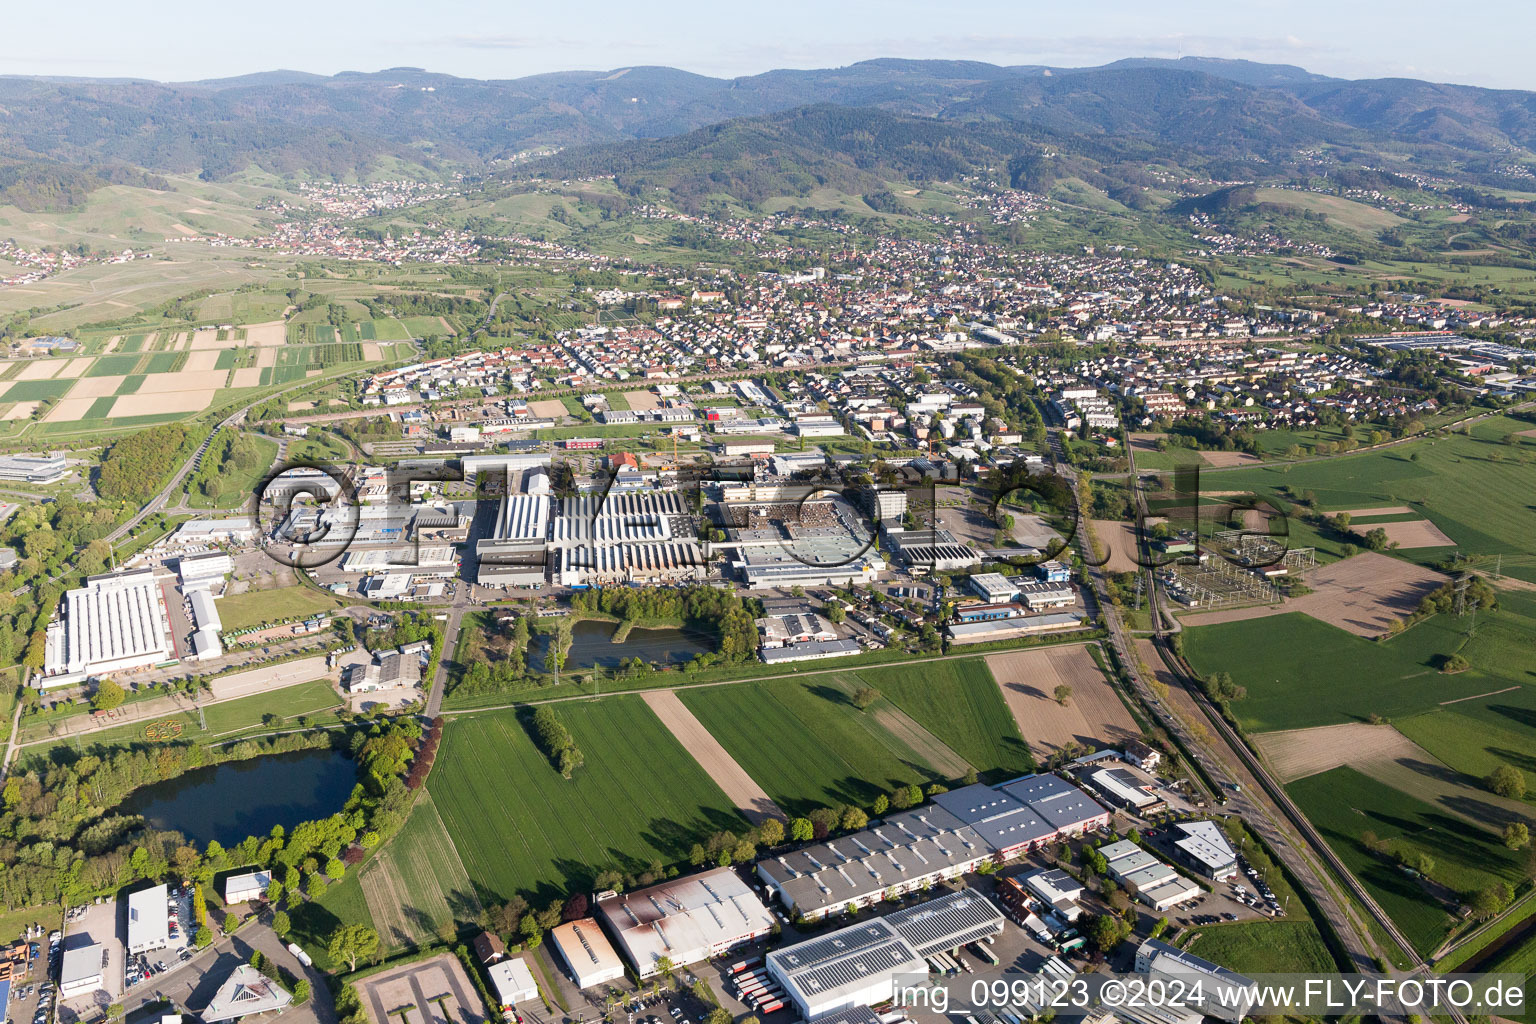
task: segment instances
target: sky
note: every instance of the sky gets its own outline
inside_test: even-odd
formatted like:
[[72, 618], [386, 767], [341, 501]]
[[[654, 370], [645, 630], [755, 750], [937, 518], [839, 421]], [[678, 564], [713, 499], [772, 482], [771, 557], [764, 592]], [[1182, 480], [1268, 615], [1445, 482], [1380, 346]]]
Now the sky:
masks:
[[769, 4], [726, 0], [572, 0], [537, 3], [515, 0], [267, 0], [259, 4], [225, 4], [196, 0], [157, 0], [152, 5], [80, 0], [72, 3], [9, 3], [0, 37], [0, 74], [129, 77], [186, 82], [283, 68], [325, 74], [409, 66], [472, 78], [510, 78], [561, 70], [602, 70], [642, 64], [665, 65], [723, 78], [780, 68], [834, 67], [876, 57], [973, 59], [999, 64], [1095, 65], [1126, 57], [1210, 56], [1299, 65], [1315, 72], [1344, 78], [1405, 77], [1503, 88], [1536, 89], [1536, 64], [1526, 56], [1536, 9], [1528, 0], [1473, 0], [1450, 6], [1418, 0], [1077, 0], [1067, 3], [1032, 0], [776, 0]]

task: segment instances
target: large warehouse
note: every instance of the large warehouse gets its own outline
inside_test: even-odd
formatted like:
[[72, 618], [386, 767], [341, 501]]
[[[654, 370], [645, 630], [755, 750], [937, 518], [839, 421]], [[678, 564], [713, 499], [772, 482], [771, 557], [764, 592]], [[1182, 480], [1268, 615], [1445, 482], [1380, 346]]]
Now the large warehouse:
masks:
[[1109, 823], [1109, 812], [1081, 790], [1054, 775], [1033, 775], [996, 786], [977, 784], [936, 796], [931, 806], [888, 815], [879, 825], [798, 851], [757, 861], [757, 873], [785, 905], [811, 921], [839, 911], [849, 904], [864, 906], [880, 901], [890, 892], [900, 894], [973, 870], [985, 861], [1005, 859]]
[[169, 659], [172, 651], [167, 615], [160, 586], [149, 568], [88, 577], [84, 587], [66, 593], [61, 617], [49, 625], [46, 636], [44, 688], [77, 683], [94, 676], [147, 667]]
[[740, 876], [730, 868], [722, 867], [598, 901], [598, 913], [618, 942], [619, 947], [643, 980], [658, 974], [657, 962], [665, 956], [676, 967], [699, 962], [770, 934], [774, 924], [772, 914]]
[[854, 925], [768, 953], [765, 959], [769, 973], [778, 981], [806, 1021], [853, 1008], [887, 1002], [894, 996], [896, 980], [907, 975], [926, 983], [928, 970], [924, 957], [996, 935], [1004, 929], [1004, 915], [980, 893], [967, 889], [945, 895], [878, 919]]
[[905, 893], [946, 878], [954, 878], [977, 867], [993, 853], [974, 831], [938, 807], [889, 814], [880, 825], [843, 837], [757, 861], [756, 872], [788, 908], [796, 910], [807, 920], [815, 920], [843, 910], [848, 904], [867, 905], [884, 898], [888, 892]]

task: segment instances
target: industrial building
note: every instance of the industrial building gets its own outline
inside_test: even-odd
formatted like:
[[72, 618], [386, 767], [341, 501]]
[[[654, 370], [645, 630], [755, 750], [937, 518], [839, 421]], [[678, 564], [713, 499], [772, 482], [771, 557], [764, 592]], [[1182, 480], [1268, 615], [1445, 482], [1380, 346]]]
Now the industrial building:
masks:
[[372, 661], [349, 666], [344, 683], [348, 693], [364, 693], [389, 688], [416, 686], [421, 684], [423, 667], [420, 655], [399, 651], [377, 652]]
[[842, 911], [847, 905], [868, 906], [885, 898], [887, 894], [904, 894], [971, 871], [993, 856], [993, 851], [973, 830], [937, 806], [889, 814], [879, 825], [846, 836], [757, 861], [756, 872], [786, 907], [798, 912], [803, 919], [814, 920]]
[[1054, 608], [1069, 606], [1077, 602], [1077, 592], [1068, 582], [1031, 582], [1020, 585], [1017, 589], [1018, 598], [1031, 611], [1037, 612]]
[[697, 963], [769, 935], [775, 923], [771, 912], [733, 869], [723, 866], [628, 893], [599, 899], [597, 911], [641, 980], [659, 975], [658, 961], [665, 957], [675, 966]]
[[128, 896], [127, 934], [127, 950], [130, 955], [166, 947], [169, 943], [168, 885], [162, 884], [133, 893]]
[[69, 472], [65, 455], [44, 455], [18, 454], [0, 457], [0, 480], [42, 485], [55, 483], [65, 478]]
[[[1258, 987], [1251, 979], [1161, 941], [1148, 938], [1138, 945], [1134, 966], [1137, 972], [1168, 981], [1180, 981], [1190, 991], [1196, 981], [1206, 982], [1202, 990], [1210, 994], [1201, 1008], [1205, 1015], [1232, 1024], [1242, 1021], [1257, 1003]], [[1208, 984], [1213, 980], [1220, 981], [1219, 985]]]
[[865, 906], [977, 869], [985, 861], [995, 862], [1108, 824], [1109, 812], [1085, 793], [1055, 775], [1035, 775], [994, 786], [976, 783], [936, 797], [930, 806], [888, 815], [879, 825], [839, 838], [757, 862], [756, 872], [786, 906], [811, 921], [839, 912], [848, 905]]
[[1083, 619], [1078, 615], [1066, 612], [1055, 612], [1046, 614], [977, 621], [965, 621], [948, 624], [944, 629], [953, 645], [991, 642], [1079, 628], [1083, 625]]
[[1158, 913], [1201, 895], [1200, 887], [1177, 873], [1174, 868], [1126, 839], [1099, 848], [1098, 851], [1105, 859], [1110, 877]]
[[1173, 835], [1184, 834], [1173, 841], [1173, 852], [1176, 859], [1202, 876], [1217, 881], [1223, 881], [1238, 874], [1237, 855], [1226, 835], [1215, 821], [1177, 822], [1173, 827]]
[[204, 1024], [211, 1024], [281, 1009], [291, 1004], [292, 996], [276, 982], [248, 964], [240, 963], [234, 968], [229, 977], [218, 989], [207, 1006], [199, 1015]]
[[999, 604], [1012, 601], [1020, 589], [1001, 573], [992, 572], [974, 574], [968, 577], [966, 582], [986, 603]]
[[188, 599], [195, 630], [191, 638], [195, 656], [200, 660], [219, 657], [223, 652], [221, 637], [222, 623], [214, 600], [208, 590], [199, 588], [192, 591]]
[[583, 989], [622, 978], [624, 974], [623, 963], [594, 918], [588, 917], [562, 924], [551, 931], [549, 937], [578, 987]]
[[270, 872], [263, 871], [255, 871], [229, 876], [224, 882], [224, 902], [229, 905], [263, 899], [272, 879]]
[[43, 688], [77, 683], [97, 675], [147, 667], [169, 659], [172, 651], [168, 621], [160, 586], [149, 568], [88, 577], [85, 586], [68, 592], [62, 605], [62, 617], [47, 626], [44, 675], [38, 684]]
[[1151, 814], [1165, 807], [1167, 803], [1157, 794], [1154, 782], [1129, 767], [1112, 766], [1099, 768], [1086, 773], [1086, 782], [1101, 796], [1116, 807], [1128, 809], [1140, 814]]
[[184, 594], [194, 588], [210, 586], [234, 571], [233, 559], [225, 553], [218, 550], [204, 553], [183, 555], [178, 560], [178, 572]]
[[350, 549], [342, 557], [340, 567], [343, 572], [367, 573], [397, 571], [404, 571], [422, 575], [452, 576], [458, 558], [451, 545], [422, 544], [414, 547], [408, 545], [400, 548]]
[[817, 641], [831, 641], [837, 639], [837, 634], [828, 621], [814, 612], [764, 616], [755, 621], [760, 636], [760, 647], [774, 648]]
[[981, 556], [967, 544], [963, 544], [946, 530], [919, 530], [907, 531], [883, 526], [887, 542], [895, 557], [911, 568], [920, 571], [946, 572], [973, 567], [981, 563]]
[[1085, 890], [1083, 884], [1063, 870], [1057, 868], [1033, 872], [1023, 878], [1023, 883], [1056, 913], [1068, 922], [1075, 922], [1081, 915], [1082, 909], [1079, 903]]
[[759, 655], [766, 664], [775, 665], [797, 662], [850, 656], [862, 653], [863, 649], [856, 640], [849, 639], [811, 641], [776, 647], [764, 647], [759, 649]]
[[934, 802], [973, 829], [990, 845], [1000, 861], [1108, 824], [1110, 812], [1081, 790], [1056, 775], [1042, 774], [1023, 777], [995, 786], [973, 785], [937, 795]]
[[62, 957], [59, 986], [61, 997], [68, 998], [78, 996], [102, 986], [102, 975], [103, 947], [98, 943], [92, 943], [65, 950]]
[[491, 964], [486, 970], [500, 1004], [505, 1007], [532, 1001], [538, 998], [538, 989], [529, 969], [522, 958], [518, 957]]
[[967, 888], [880, 918], [848, 927], [768, 953], [765, 960], [769, 974], [776, 979], [806, 1021], [858, 1007], [875, 1005], [893, 999], [897, 978], [926, 982], [929, 970], [925, 957], [993, 936], [1003, 931], [1004, 917], [1001, 911], [981, 894]]

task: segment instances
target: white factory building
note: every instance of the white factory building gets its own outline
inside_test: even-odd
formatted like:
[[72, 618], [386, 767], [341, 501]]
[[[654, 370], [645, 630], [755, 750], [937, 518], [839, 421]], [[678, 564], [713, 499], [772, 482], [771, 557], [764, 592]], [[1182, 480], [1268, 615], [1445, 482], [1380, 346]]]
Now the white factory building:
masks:
[[876, 1005], [893, 999], [897, 978], [926, 982], [929, 970], [925, 957], [993, 936], [1004, 930], [1004, 915], [995, 905], [974, 890], [964, 889], [886, 916], [854, 925], [768, 953], [765, 965], [806, 1021], [855, 1007]]
[[220, 657], [223, 652], [221, 639], [222, 623], [214, 600], [208, 590], [199, 588], [191, 591], [188, 601], [195, 629], [191, 639], [195, 655], [200, 660]]
[[485, 969], [502, 1007], [514, 1006], [520, 1003], [535, 1001], [538, 997], [538, 989], [530, 971], [523, 959], [519, 957], [502, 960], [489, 966]]
[[1232, 1024], [1238, 1024], [1251, 1011], [1258, 999], [1257, 986], [1251, 979], [1161, 941], [1148, 938], [1139, 945], [1136, 952], [1135, 971], [1169, 982], [1178, 981], [1188, 990], [1192, 990], [1196, 982], [1201, 982], [1210, 996], [1201, 1007], [1205, 1015]]
[[1198, 885], [1182, 876], [1171, 866], [1126, 839], [1099, 848], [1098, 851], [1105, 859], [1110, 877], [1155, 911], [1160, 913], [1178, 904], [1198, 897], [1202, 891]]
[[162, 884], [130, 894], [128, 898], [127, 937], [127, 949], [130, 955], [166, 947], [169, 941], [168, 885]]
[[102, 959], [103, 947], [98, 943], [90, 942], [64, 951], [61, 962], [59, 990], [62, 998], [71, 998], [102, 987]]
[[588, 917], [559, 925], [549, 933], [549, 938], [578, 987], [584, 989], [624, 977], [624, 964], [594, 918]]
[[47, 628], [44, 673], [39, 685], [43, 688], [79, 683], [91, 677], [143, 668], [168, 660], [172, 650], [168, 621], [160, 585], [149, 568], [89, 577], [84, 587], [67, 592], [61, 610], [63, 615]]
[[229, 905], [262, 899], [272, 880], [271, 872], [263, 871], [254, 871], [229, 876], [224, 882], [224, 902]]
[[227, 553], [215, 550], [206, 553], [182, 555], [178, 560], [178, 571], [183, 592], [187, 593], [196, 588], [205, 588], [220, 581], [235, 570], [233, 560]]
[[629, 893], [602, 898], [597, 902], [597, 912], [642, 980], [659, 974], [658, 961], [665, 956], [675, 966], [697, 963], [769, 935], [775, 922], [771, 912], [734, 870], [724, 866]]

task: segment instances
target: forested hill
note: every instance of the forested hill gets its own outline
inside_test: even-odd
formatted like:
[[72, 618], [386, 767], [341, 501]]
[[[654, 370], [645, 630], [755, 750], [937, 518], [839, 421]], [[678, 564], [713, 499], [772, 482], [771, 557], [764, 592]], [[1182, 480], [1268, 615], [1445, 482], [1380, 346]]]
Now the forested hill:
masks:
[[[532, 150], [676, 137], [713, 125], [824, 104], [936, 119], [963, 163], [967, 149], [995, 147], [992, 130], [1025, 137], [1074, 136], [1108, 145], [1147, 144], [1208, 158], [1278, 161], [1319, 143], [1377, 152], [1388, 149], [1439, 165], [1456, 158], [1465, 172], [1482, 173], [1536, 150], [1536, 94], [1398, 80], [1350, 81], [1323, 78], [1297, 68], [1190, 57], [1180, 61], [1129, 60], [1101, 68], [1004, 67], [969, 61], [874, 60], [834, 69], [776, 71], [723, 80], [658, 66], [480, 81], [406, 68], [329, 77], [280, 71], [191, 84], [0, 77], [0, 152], [6, 159], [95, 168], [126, 164], [159, 172], [197, 173], [217, 179], [253, 166], [281, 174], [345, 177], [414, 165], [431, 174], [450, 168], [478, 171]], [[645, 160], [666, 155], [647, 147]]]
[[613, 174], [621, 189], [637, 194], [649, 188], [664, 188], [685, 207], [711, 193], [725, 193], [751, 204], [774, 195], [804, 195], [817, 188], [830, 187], [854, 194], [884, 189], [889, 179], [945, 181], [989, 165], [1004, 166], [1022, 143], [1017, 134], [1002, 127], [976, 127], [867, 109], [823, 104], [760, 117], [739, 119], [669, 138], [573, 148], [529, 165], [525, 173], [553, 179]]

